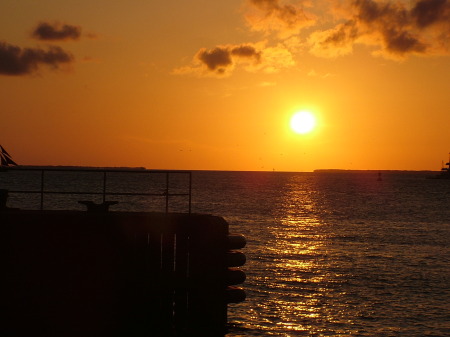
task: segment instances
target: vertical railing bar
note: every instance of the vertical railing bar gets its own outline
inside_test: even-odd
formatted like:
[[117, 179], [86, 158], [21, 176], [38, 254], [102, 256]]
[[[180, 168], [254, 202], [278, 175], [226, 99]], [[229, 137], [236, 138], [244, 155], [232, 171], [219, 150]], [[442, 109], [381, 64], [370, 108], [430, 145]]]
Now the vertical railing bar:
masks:
[[106, 199], [106, 177], [107, 173], [105, 169], [103, 176], [103, 203], [105, 203]]
[[177, 256], [176, 251], [177, 239], [177, 235], [175, 231], [174, 235], [173, 250], [173, 257], [174, 255], [173, 264], [173, 270], [171, 271], [175, 272], [177, 269]]
[[160, 239], [159, 246], [160, 244], [159, 255], [160, 255], [159, 262], [159, 271], [160, 273], [163, 268], [163, 234], [161, 231], [160, 235]]
[[41, 212], [43, 209], [44, 190], [44, 174], [45, 170], [43, 168], [41, 171], [41, 192], [40, 207]]
[[192, 173], [190, 172], [188, 173], [189, 177], [189, 193], [188, 200], [189, 198], [188, 203], [188, 213], [191, 214], [191, 200], [192, 202], [191, 198], [192, 192], [191, 194], [192, 190]]
[[169, 205], [169, 172], [166, 172], [166, 189], [165, 193], [166, 199], [166, 213], [168, 213]]

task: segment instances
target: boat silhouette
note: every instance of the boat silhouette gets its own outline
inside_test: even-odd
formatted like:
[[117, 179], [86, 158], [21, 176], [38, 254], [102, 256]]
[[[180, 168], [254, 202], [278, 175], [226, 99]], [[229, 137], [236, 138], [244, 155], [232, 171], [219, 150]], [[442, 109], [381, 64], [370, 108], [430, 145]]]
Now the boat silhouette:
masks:
[[443, 163], [440, 174], [439, 174], [436, 175], [430, 178], [434, 179], [450, 179], [450, 152], [449, 155], [449, 161], [444, 165]]

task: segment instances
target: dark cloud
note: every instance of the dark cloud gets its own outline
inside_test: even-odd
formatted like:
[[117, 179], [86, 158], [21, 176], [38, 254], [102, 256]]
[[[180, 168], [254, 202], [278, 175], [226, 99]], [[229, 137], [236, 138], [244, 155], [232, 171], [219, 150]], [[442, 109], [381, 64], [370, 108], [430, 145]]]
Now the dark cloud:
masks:
[[253, 46], [247, 45], [238, 45], [240, 46], [233, 47], [231, 50], [231, 54], [235, 56], [242, 57], [254, 58], [256, 60], [260, 60], [261, 54], [261, 52], [257, 51]]
[[206, 65], [209, 70], [214, 71], [223, 72], [225, 68], [231, 65], [232, 63], [230, 52], [227, 48], [217, 47], [211, 50], [202, 49], [198, 52], [197, 57], [202, 63]]
[[[383, 46], [387, 52], [395, 55], [402, 56], [413, 53], [425, 54], [434, 49], [432, 45], [436, 43], [434, 39], [428, 40], [428, 34], [433, 34], [431, 30], [426, 30], [426, 28], [436, 23], [445, 21], [449, 19], [450, 5], [449, 0], [422, 0], [415, 2], [412, 8], [408, 8], [396, 2], [377, 2], [373, 0], [355, 0], [354, 5], [357, 11], [357, 17], [358, 29], [362, 35], [367, 34], [378, 33], [382, 38]], [[448, 38], [450, 33], [447, 26], [447, 31], [438, 31], [437, 34], [446, 34]]]
[[61, 64], [67, 64], [73, 62], [74, 59], [72, 55], [61, 48], [57, 46], [51, 46], [46, 50], [38, 48], [22, 48], [4, 42], [0, 42], [0, 74], [14, 76], [30, 74], [38, 70], [41, 65], [49, 66], [52, 69], [58, 69]]
[[450, 2], [447, 0], [422, 0], [417, 2], [411, 12], [412, 17], [414, 18], [418, 27], [423, 28], [427, 27], [435, 23], [440, 22], [445, 22], [449, 23], [450, 17]]
[[75, 40], [79, 39], [81, 35], [81, 28], [77, 26], [72, 25], [55, 23], [51, 24], [46, 22], [40, 22], [34, 30], [32, 34], [33, 37], [39, 40], [50, 41]]
[[346, 52], [352, 51], [349, 46], [356, 42], [382, 46], [381, 53], [397, 57], [404, 57], [412, 53], [421, 54], [436, 53], [440, 52], [447, 53], [450, 36], [450, 0], [424, 0], [416, 1], [412, 7], [407, 7], [400, 2], [367, 0], [354, 0], [347, 13], [348, 18], [347, 22], [327, 31], [314, 34], [310, 40], [314, 46], [312, 50], [320, 54], [320, 50], [331, 55], [340, 55], [331, 49], [337, 47], [345, 48]]
[[424, 53], [427, 47], [427, 46], [416, 37], [412, 36], [409, 32], [405, 31], [400, 31], [392, 30], [386, 29], [388, 30], [383, 31], [383, 35], [385, 44], [387, 50], [395, 54], [404, 55], [402, 54], [413, 52]]
[[180, 75], [193, 74], [200, 76], [212, 76], [223, 77], [231, 74], [236, 68], [240, 67], [249, 72], [260, 71], [268, 73], [275, 73], [285, 68], [292, 67], [295, 63], [289, 50], [281, 44], [273, 47], [267, 47], [265, 42], [254, 44], [222, 45], [211, 49], [201, 48], [195, 56], [191, 65], [174, 69], [172, 73]]
[[227, 69], [231, 68], [237, 60], [237, 58], [244, 58], [252, 60], [256, 62], [260, 61], [261, 53], [256, 50], [253, 46], [244, 44], [243, 45], [231, 46], [220, 46], [210, 50], [205, 49], [201, 49], [197, 54], [197, 58], [200, 62], [206, 66], [208, 70], [216, 73], [221, 74], [225, 73]]
[[378, 24], [381, 20], [387, 25], [394, 23], [394, 24], [398, 24], [405, 23], [407, 19], [407, 13], [405, 9], [399, 5], [395, 3], [387, 2], [377, 2], [373, 0], [355, 0], [353, 5], [357, 10], [357, 17], [359, 21], [368, 24]]
[[[381, 36], [385, 50], [390, 53], [402, 56], [402, 55], [413, 52], [422, 53], [426, 51], [426, 44], [420, 40], [420, 36], [411, 28], [411, 17], [409, 11], [398, 3], [386, 2], [377, 2], [373, 0], [356, 0], [354, 3], [357, 13], [356, 20], [351, 21], [355, 24], [354, 29], [362, 35], [375, 33]], [[356, 33], [353, 38], [358, 37]]]

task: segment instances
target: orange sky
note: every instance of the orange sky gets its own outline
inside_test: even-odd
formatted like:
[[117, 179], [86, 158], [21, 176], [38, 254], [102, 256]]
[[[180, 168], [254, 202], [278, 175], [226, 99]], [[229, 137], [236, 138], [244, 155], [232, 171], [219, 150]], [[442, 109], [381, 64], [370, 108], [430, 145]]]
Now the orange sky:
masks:
[[[447, 160], [450, 149], [450, 0], [356, 1], [335, 0], [297, 1], [265, 0], [231, 0], [216, 2], [197, 0], [143, 1], [1, 0], [0, 8], [0, 142], [19, 164], [38, 165], [139, 166], [160, 169], [194, 169], [308, 171], [321, 168], [440, 170], [441, 160]], [[297, 110], [309, 110], [316, 115], [318, 126], [311, 134], [296, 135], [289, 128], [289, 119]]]

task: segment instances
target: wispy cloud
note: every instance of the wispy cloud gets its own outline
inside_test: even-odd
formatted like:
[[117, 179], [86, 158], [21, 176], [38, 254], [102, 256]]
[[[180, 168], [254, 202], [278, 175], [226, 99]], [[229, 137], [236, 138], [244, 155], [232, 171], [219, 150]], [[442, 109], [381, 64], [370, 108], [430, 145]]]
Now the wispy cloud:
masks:
[[68, 64], [74, 61], [73, 55], [65, 51], [61, 48], [57, 46], [51, 46], [46, 49], [36, 48], [23, 48], [3, 42], [0, 42], [0, 74], [14, 76], [31, 74], [37, 71], [40, 66], [43, 65], [50, 67], [50, 69], [57, 70], [64, 64]]
[[57, 23], [40, 22], [35, 28], [32, 33], [32, 37], [44, 41], [54, 41], [77, 40], [81, 37], [81, 27], [73, 25]]
[[326, 78], [334, 76], [334, 75], [330, 73], [326, 73], [322, 74], [316, 72], [315, 69], [312, 69], [306, 74], [310, 77], [317, 77], [325, 79]]
[[263, 87], [269, 87], [276, 86], [277, 84], [277, 82], [271, 82], [265, 81], [258, 84], [260, 85], [258, 86]]
[[315, 16], [311, 13], [306, 12], [305, 8], [309, 3], [304, 1], [299, 1], [295, 4], [284, 4], [279, 0], [248, 0], [247, 2], [245, 18], [251, 29], [257, 31], [262, 31], [268, 33], [275, 32], [281, 37], [285, 37], [297, 34], [305, 27], [313, 25], [315, 22]]

